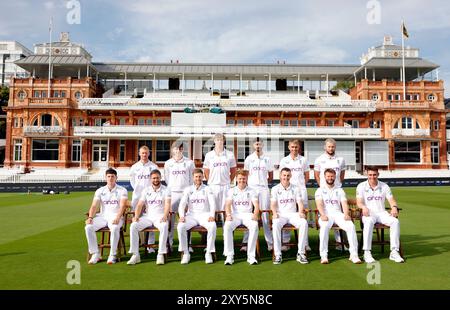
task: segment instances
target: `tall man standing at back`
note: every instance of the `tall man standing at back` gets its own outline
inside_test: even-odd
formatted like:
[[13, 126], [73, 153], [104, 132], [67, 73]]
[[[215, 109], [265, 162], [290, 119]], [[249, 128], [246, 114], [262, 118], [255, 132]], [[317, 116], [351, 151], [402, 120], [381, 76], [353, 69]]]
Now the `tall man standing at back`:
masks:
[[[338, 156], [335, 154], [336, 148], [336, 142], [333, 138], [329, 138], [325, 140], [324, 147], [324, 153], [315, 160], [314, 167], [314, 176], [317, 183], [319, 187], [323, 187], [327, 184], [325, 178], [325, 170], [329, 168], [333, 169], [336, 173], [334, 184], [336, 188], [340, 188], [345, 178], [345, 161], [343, 157]], [[336, 242], [340, 243], [341, 241], [339, 233], [336, 230], [334, 233]], [[340, 247], [336, 246], [336, 249], [340, 249]], [[348, 249], [345, 247], [346, 251]]]
[[214, 141], [215, 145], [214, 149], [206, 154], [203, 167], [206, 180], [208, 181], [208, 185], [213, 194], [215, 201], [216, 211], [222, 211], [224, 210], [226, 195], [230, 187], [231, 180], [234, 180], [237, 168], [235, 157], [233, 153], [225, 149], [224, 146], [225, 138], [223, 134], [219, 133], [214, 136]]
[[[290, 141], [288, 146], [290, 153], [289, 155], [281, 159], [279, 167], [280, 171], [284, 168], [288, 168], [291, 170], [292, 176], [290, 180], [290, 183], [296, 186], [300, 192], [302, 198], [302, 202], [304, 209], [308, 209], [308, 196], [306, 186], [306, 184], [309, 180], [309, 170], [310, 172], [309, 164], [306, 158], [300, 155], [300, 144], [299, 140], [295, 139]], [[289, 242], [290, 235], [290, 231], [284, 231], [283, 238], [284, 242]], [[307, 240], [306, 248], [309, 252], [311, 250]]]
[[183, 142], [173, 142], [171, 150], [172, 158], [166, 161], [164, 168], [165, 181], [168, 187], [171, 191], [171, 209], [173, 213], [171, 221], [171, 225], [169, 233], [169, 242], [171, 247], [173, 246], [173, 242], [175, 218], [175, 214], [178, 210], [179, 205], [185, 189], [193, 184], [193, 173], [195, 166], [193, 161], [183, 155]]
[[[133, 212], [135, 210], [138, 203], [143, 190], [151, 185], [150, 175], [153, 170], [158, 169], [157, 165], [149, 160], [150, 149], [144, 145], [139, 148], [139, 152], [140, 160], [133, 165], [130, 169], [130, 182], [132, 189], [133, 187], [132, 201], [131, 203]], [[149, 233], [148, 243], [152, 245], [155, 241], [154, 233]], [[149, 248], [147, 252], [151, 253], [155, 252], [154, 248]]]

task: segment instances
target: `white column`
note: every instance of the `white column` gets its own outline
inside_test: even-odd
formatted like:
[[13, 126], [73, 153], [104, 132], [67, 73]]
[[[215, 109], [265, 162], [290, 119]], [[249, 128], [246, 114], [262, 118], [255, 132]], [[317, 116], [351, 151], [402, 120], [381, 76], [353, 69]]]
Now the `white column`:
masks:
[[368, 68], [364, 67], [364, 74], [366, 80], [367, 78], [367, 69]]
[[152, 84], [153, 91], [153, 95], [155, 93], [156, 85], [156, 75], [157, 74], [153, 73], [153, 86]]
[[326, 77], [326, 86], [327, 96], [328, 98], [329, 88], [329, 76], [327, 72]]
[[214, 85], [213, 71], [211, 74], [211, 97], [213, 95]]
[[269, 82], [268, 81], [269, 94], [269, 98], [271, 95], [271, 74], [270, 72], [268, 76]]
[[297, 83], [298, 83], [297, 87], [298, 91], [298, 95], [300, 95], [300, 74], [297, 74]]
[[377, 80], [376, 79], [375, 74], [375, 69], [373, 69], [373, 81]]
[[183, 72], [182, 74], [182, 96], [184, 96], [185, 82], [185, 76]]
[[125, 97], [127, 94], [127, 74], [125, 71], [124, 76], [125, 93]]

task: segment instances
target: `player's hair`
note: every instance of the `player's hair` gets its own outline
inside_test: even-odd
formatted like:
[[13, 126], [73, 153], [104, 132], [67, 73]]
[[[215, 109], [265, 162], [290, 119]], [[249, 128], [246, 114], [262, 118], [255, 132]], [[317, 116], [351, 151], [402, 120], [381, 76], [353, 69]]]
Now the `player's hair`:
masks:
[[325, 168], [324, 174], [327, 173], [331, 173], [335, 175], [336, 175], [336, 171], [335, 170], [331, 168], [327, 168], [326, 170]]
[[297, 139], [293, 139], [289, 141], [289, 145], [294, 144], [298, 144], [296, 145], [300, 146], [300, 141]]
[[150, 150], [148, 146], [144, 145], [140, 147], [139, 150], [139, 151], [143, 150], [147, 150], [145, 151], [150, 152]]
[[200, 168], [196, 168], [193, 170], [193, 174], [198, 174], [199, 173], [203, 175], [203, 170]]
[[265, 144], [263, 142], [263, 140], [262, 140], [258, 137], [257, 137], [252, 140], [252, 144], [254, 144], [258, 142], [261, 144]]
[[336, 146], [336, 141], [332, 138], [327, 138], [324, 143], [325, 146], [327, 143], [330, 143]]
[[291, 170], [291, 169], [287, 167], [285, 167], [280, 170], [280, 174], [284, 171], [289, 172], [290, 174]]
[[151, 171], [150, 176], [154, 175], [155, 174], [159, 175], [161, 178], [161, 172], [157, 169], [155, 169]]
[[240, 175], [247, 176], [249, 175], [249, 171], [247, 170], [242, 169], [238, 169], [236, 173], [236, 176]]
[[176, 141], [172, 143], [171, 147], [172, 149], [175, 148], [182, 149], [184, 148], [183, 143], [182, 141]]
[[105, 175], [112, 174], [116, 176], [117, 176], [117, 172], [116, 170], [112, 168], [108, 168], [105, 172]]
[[225, 137], [223, 133], [216, 133], [213, 138], [213, 140], [217, 139], [221, 139], [225, 141]]
[[374, 166], [369, 166], [371, 165], [367, 166], [366, 166], [365, 170], [368, 171], [373, 171], [378, 172], [379, 168], [378, 170], [378, 167]]

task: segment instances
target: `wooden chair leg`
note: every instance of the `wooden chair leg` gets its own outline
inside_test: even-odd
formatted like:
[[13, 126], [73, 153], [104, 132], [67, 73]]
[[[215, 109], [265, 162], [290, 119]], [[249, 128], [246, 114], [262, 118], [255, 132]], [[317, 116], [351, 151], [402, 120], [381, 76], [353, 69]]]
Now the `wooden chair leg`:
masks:
[[256, 257], [259, 261], [260, 257], [260, 249], [259, 238], [257, 238], [256, 243]]
[[344, 252], [345, 252], [345, 243], [343, 231], [340, 229], [338, 230], [341, 242], [341, 251]]
[[381, 237], [382, 251], [380, 252], [384, 253], [385, 241], [385, 239], [384, 232], [385, 234], [384, 229], [383, 227], [381, 230]]
[[105, 232], [102, 231], [101, 234], [101, 255], [102, 257], [104, 252], [105, 236]]

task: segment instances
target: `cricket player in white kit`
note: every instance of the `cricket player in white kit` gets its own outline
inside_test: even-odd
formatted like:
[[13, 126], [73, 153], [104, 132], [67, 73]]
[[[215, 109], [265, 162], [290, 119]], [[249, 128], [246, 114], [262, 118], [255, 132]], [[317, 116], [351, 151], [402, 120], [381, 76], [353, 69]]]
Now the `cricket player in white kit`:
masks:
[[356, 264], [362, 263], [358, 256], [358, 246], [356, 232], [354, 224], [351, 220], [347, 203], [346, 195], [342, 188], [335, 185], [336, 171], [331, 168], [326, 168], [324, 176], [326, 184], [316, 190], [315, 197], [316, 205], [320, 215], [319, 222], [320, 230], [319, 234], [320, 242], [319, 250], [321, 259], [321, 264], [328, 264], [328, 249], [329, 231], [333, 225], [335, 223], [346, 232], [348, 238], [350, 255], [349, 260]]
[[258, 198], [258, 194], [248, 187], [248, 171], [244, 170], [238, 170], [236, 175], [237, 179], [237, 186], [229, 190], [227, 195], [225, 208], [226, 216], [226, 220], [223, 228], [224, 240], [224, 256], [226, 256], [225, 265], [232, 265], [234, 261], [233, 231], [240, 225], [246, 226], [249, 232], [247, 250], [247, 262], [252, 265], [254, 265], [258, 263], [255, 256], [256, 252], [256, 243], [258, 236], [259, 229], [258, 224], [259, 209]]
[[281, 243], [281, 234], [283, 226], [288, 223], [294, 226], [298, 229], [298, 246], [297, 261], [302, 264], [307, 264], [306, 251], [305, 247], [308, 237], [308, 223], [307, 223], [302, 201], [301, 193], [298, 187], [290, 183], [290, 180], [292, 175], [290, 169], [285, 167], [280, 172], [280, 183], [272, 188], [271, 195], [271, 204], [273, 228], [274, 252], [274, 264], [281, 264], [282, 260]]
[[[131, 206], [133, 211], [135, 210], [139, 200], [141, 194], [144, 189], [150, 186], [150, 174], [152, 170], [158, 169], [157, 165], [150, 161], [149, 158], [150, 151], [148, 147], [144, 145], [139, 148], [140, 161], [136, 162], [130, 169], [130, 184], [133, 189]], [[155, 242], [154, 233], [149, 233], [148, 243], [152, 244]], [[149, 254], [154, 252], [154, 248], [149, 248], [148, 250]]]
[[[290, 181], [290, 183], [298, 187], [301, 193], [302, 201], [304, 209], [309, 209], [308, 204], [308, 196], [306, 186], [306, 184], [309, 180], [309, 173], [310, 169], [309, 164], [306, 158], [300, 155], [300, 141], [296, 139], [289, 141], [288, 147], [291, 154], [281, 159], [279, 166], [280, 172], [281, 169], [286, 167], [290, 169], [292, 174]], [[286, 231], [283, 236], [283, 239], [285, 242], [289, 242], [290, 236], [290, 232]], [[307, 239], [306, 248], [309, 252], [311, 250]]]
[[[324, 174], [325, 170], [330, 168], [336, 171], [335, 187], [342, 187], [342, 183], [345, 178], [345, 161], [343, 157], [340, 157], [335, 154], [336, 148], [336, 142], [333, 138], [329, 138], [325, 140], [324, 147], [324, 153], [315, 160], [314, 167], [314, 176], [319, 188], [326, 185]], [[336, 230], [334, 233], [336, 242], [341, 242], [339, 233]], [[337, 245], [335, 249], [340, 249]], [[348, 249], [345, 247], [346, 251]]]
[[[373, 228], [376, 223], [381, 223], [390, 227], [390, 247], [391, 251], [389, 259], [402, 264], [404, 261], [399, 252], [400, 244], [400, 224], [397, 218], [398, 214], [397, 204], [389, 186], [385, 183], [378, 180], [378, 168], [370, 166], [366, 168], [368, 180], [358, 184], [356, 191], [357, 203], [358, 207], [362, 209], [363, 233], [363, 240], [364, 260], [368, 263], [376, 262], [371, 254], [373, 232]], [[387, 199], [391, 207], [391, 211], [389, 214], [385, 209], [385, 200]]]
[[[248, 186], [258, 195], [259, 209], [262, 210], [270, 210], [270, 191], [268, 185], [273, 179], [273, 164], [270, 158], [263, 154], [263, 143], [258, 137], [253, 144], [254, 152], [247, 157], [244, 162], [244, 169], [248, 171]], [[264, 211], [261, 215], [265, 238], [269, 252], [273, 250], [273, 236], [271, 232], [269, 214]], [[244, 242], [246, 242], [248, 237], [247, 231], [244, 235]]]
[[205, 157], [203, 166], [206, 180], [208, 181], [208, 185], [213, 193], [215, 200], [216, 211], [222, 211], [224, 210], [226, 195], [230, 187], [230, 183], [234, 180], [237, 166], [233, 152], [226, 150], [224, 147], [225, 138], [223, 134], [216, 134], [214, 137], [214, 141], [215, 145], [214, 149], [206, 154]]
[[193, 184], [193, 171], [195, 168], [194, 162], [183, 155], [183, 142], [173, 142], [171, 150], [172, 154], [172, 158], [165, 162], [164, 169], [165, 181], [171, 192], [171, 211], [174, 212], [171, 219], [171, 226], [169, 232], [169, 243], [172, 248], [173, 242], [175, 219], [175, 214], [178, 210], [179, 205], [185, 189]]
[[[159, 231], [159, 245], [156, 263], [159, 265], [164, 264], [164, 256], [167, 252], [168, 227], [169, 225], [168, 221], [170, 206], [170, 189], [163, 185], [161, 185], [161, 173], [156, 169], [151, 172], [151, 185], [143, 190], [136, 208], [130, 229], [130, 249], [129, 251], [132, 255], [127, 264], [132, 265], [140, 263], [139, 246], [139, 232], [148, 227], [155, 226]], [[142, 212], [144, 208], [145, 206], [145, 212]]]
[[179, 251], [183, 253], [181, 264], [188, 264], [190, 260], [190, 256], [188, 248], [187, 231], [197, 225], [201, 225], [207, 229], [207, 244], [205, 258], [205, 262], [208, 264], [213, 263], [213, 259], [211, 253], [215, 252], [215, 242], [217, 226], [215, 220], [215, 209], [216, 211], [215, 200], [213, 194], [209, 187], [203, 184], [203, 171], [200, 169], [194, 169], [193, 178], [194, 176], [194, 184], [185, 189], [179, 207], [179, 221], [177, 226], [179, 242]]
[[[125, 211], [128, 198], [127, 190], [123, 187], [116, 184], [117, 176], [117, 172], [111, 168], [105, 171], [107, 185], [96, 190], [89, 212], [88, 218], [86, 222], [85, 230], [90, 254], [92, 255], [88, 263], [91, 264], [95, 264], [102, 259], [99, 252], [96, 231], [106, 226], [110, 229], [111, 237], [110, 241], [111, 245], [110, 253], [107, 262], [109, 264], [113, 264], [117, 262], [117, 249], [120, 236], [120, 230], [124, 222], [123, 216]], [[97, 215], [97, 210], [100, 205], [100, 213]]]

